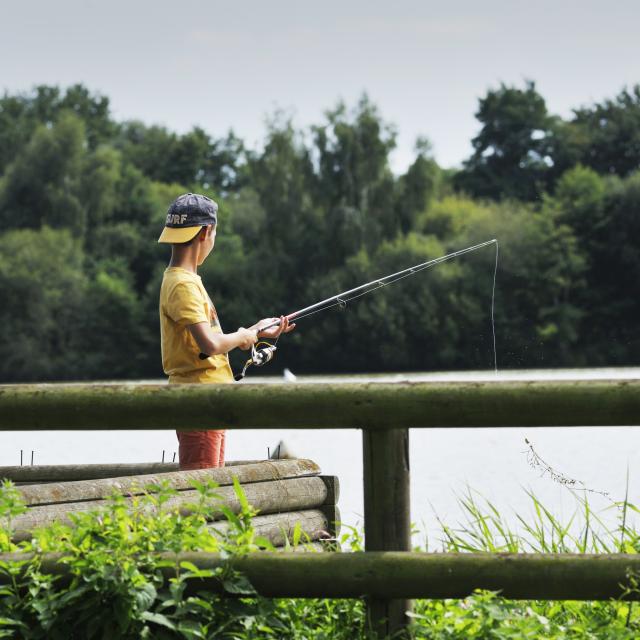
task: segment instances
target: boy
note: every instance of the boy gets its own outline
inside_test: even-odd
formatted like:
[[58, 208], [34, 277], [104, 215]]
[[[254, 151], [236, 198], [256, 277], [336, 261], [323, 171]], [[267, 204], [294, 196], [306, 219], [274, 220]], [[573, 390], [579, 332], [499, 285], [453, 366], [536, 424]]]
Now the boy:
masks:
[[[274, 338], [294, 328], [285, 317], [280, 317], [280, 325], [263, 332], [260, 328], [277, 322], [279, 318], [266, 318], [248, 328], [241, 328], [229, 334], [223, 334], [214, 306], [197, 274], [197, 269], [213, 249], [216, 235], [218, 206], [214, 201], [203, 195], [188, 193], [178, 197], [169, 208], [165, 227], [158, 242], [172, 244], [171, 260], [164, 274], [160, 292], [160, 315], [163, 371], [169, 376], [169, 383], [229, 383], [234, 381], [227, 354], [234, 348], [250, 349], [259, 337]], [[224, 466], [225, 430], [220, 430], [178, 431], [180, 469], [184, 470]], [[200, 352], [208, 355], [207, 359], [199, 359]]]

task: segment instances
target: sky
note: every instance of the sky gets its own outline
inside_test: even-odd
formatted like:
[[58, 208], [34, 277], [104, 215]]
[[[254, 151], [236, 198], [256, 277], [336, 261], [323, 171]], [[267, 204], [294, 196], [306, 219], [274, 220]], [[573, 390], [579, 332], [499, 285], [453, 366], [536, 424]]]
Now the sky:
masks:
[[398, 130], [397, 147], [391, 158], [393, 170], [402, 172], [412, 160], [417, 136], [426, 136], [432, 143], [436, 160], [444, 167], [459, 166], [471, 152], [471, 140], [480, 127], [474, 117], [479, 98], [502, 83], [523, 87], [525, 79], [533, 80], [551, 112], [569, 118], [572, 109], [615, 96], [623, 87], [640, 83], [640, 3], [636, 0], [597, 1], [543, 0], [489, 0], [409, 1], [352, 0], [311, 2], [289, 0], [222, 2], [215, 0], [109, 0], [19, 0], [0, 0], [0, 89], [9, 93], [24, 92], [39, 84], [66, 86], [80, 82], [110, 98], [113, 115], [118, 119], [137, 119], [183, 132], [198, 124], [217, 138], [232, 129], [252, 147], [259, 147], [264, 138], [266, 119], [280, 109], [291, 115], [296, 126], [303, 129], [323, 121], [323, 113], [342, 100], [353, 107], [364, 91], [378, 107], [383, 118]]

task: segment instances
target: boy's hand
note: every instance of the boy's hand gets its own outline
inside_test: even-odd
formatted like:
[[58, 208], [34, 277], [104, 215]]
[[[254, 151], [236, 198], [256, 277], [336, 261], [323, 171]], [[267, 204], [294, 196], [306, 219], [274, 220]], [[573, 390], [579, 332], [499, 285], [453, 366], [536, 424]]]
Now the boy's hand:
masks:
[[247, 350], [251, 348], [253, 344], [257, 343], [258, 338], [258, 334], [257, 330], [253, 327], [247, 328], [240, 327], [237, 332], [241, 340], [240, 344], [238, 345], [241, 350]]
[[[263, 319], [251, 327], [252, 329], [256, 329], [260, 338], [266, 338], [273, 339], [278, 337], [283, 333], [287, 333], [291, 331], [296, 327], [295, 323], [289, 324], [288, 317], [282, 316], [279, 318], [267, 318]], [[267, 327], [279, 322], [279, 325], [262, 331], [261, 327]]]

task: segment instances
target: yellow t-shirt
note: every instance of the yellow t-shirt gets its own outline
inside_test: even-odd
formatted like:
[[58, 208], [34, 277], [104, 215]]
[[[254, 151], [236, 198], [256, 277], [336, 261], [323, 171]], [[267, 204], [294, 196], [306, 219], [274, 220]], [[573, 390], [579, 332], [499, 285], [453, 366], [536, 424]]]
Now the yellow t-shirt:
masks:
[[233, 382], [233, 374], [226, 354], [214, 355], [202, 361], [199, 357], [200, 350], [187, 325], [203, 322], [210, 322], [213, 332], [222, 332], [216, 311], [198, 275], [179, 267], [170, 267], [165, 270], [160, 291], [159, 311], [160, 315], [162, 360], [164, 372], [169, 376], [169, 383], [224, 383]]

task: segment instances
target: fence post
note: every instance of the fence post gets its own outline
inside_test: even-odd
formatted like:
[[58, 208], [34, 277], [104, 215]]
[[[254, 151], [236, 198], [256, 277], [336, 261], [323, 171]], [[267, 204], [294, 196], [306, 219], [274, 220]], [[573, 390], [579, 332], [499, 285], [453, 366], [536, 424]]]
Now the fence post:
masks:
[[[411, 551], [410, 533], [409, 432], [406, 428], [379, 430], [363, 430], [363, 466], [365, 533], [365, 551]], [[411, 608], [411, 601], [406, 599], [389, 599], [369, 598], [367, 602], [367, 619], [370, 631], [374, 637], [384, 637], [407, 629], [409, 620], [405, 613]]]

